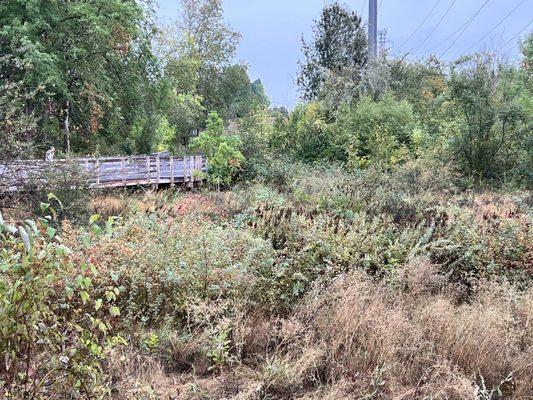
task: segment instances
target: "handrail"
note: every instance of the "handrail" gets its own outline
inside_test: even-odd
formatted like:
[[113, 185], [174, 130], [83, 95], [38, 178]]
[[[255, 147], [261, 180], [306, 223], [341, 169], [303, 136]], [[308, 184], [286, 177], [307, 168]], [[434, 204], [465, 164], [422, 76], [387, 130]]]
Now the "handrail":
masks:
[[207, 172], [207, 162], [205, 158], [197, 155], [180, 157], [156, 155], [136, 155], [128, 157], [111, 157], [59, 159], [51, 161], [37, 160], [14, 160], [6, 162], [0, 162], [0, 184], [6, 185], [4, 181], [13, 187], [17, 187], [23, 185], [25, 181], [35, 180], [35, 175], [50, 168], [62, 168], [71, 165], [79, 165], [84, 172], [92, 176], [90, 180], [92, 187], [112, 187], [146, 185], [152, 185], [186, 183], [192, 185], [202, 179], [198, 177], [197, 171]]

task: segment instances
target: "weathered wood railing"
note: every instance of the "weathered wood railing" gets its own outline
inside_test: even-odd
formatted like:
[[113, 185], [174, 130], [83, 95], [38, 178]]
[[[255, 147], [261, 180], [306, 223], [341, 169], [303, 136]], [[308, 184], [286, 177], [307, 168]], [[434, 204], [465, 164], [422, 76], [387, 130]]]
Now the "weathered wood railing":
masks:
[[92, 158], [79, 158], [67, 160], [60, 159], [49, 162], [38, 160], [18, 160], [0, 163], [0, 181], [5, 189], [16, 190], [28, 180], [35, 179], [42, 179], [44, 171], [56, 170], [60, 174], [63, 166], [78, 166], [81, 173], [86, 173], [89, 186], [95, 188], [118, 187], [168, 184], [172, 185], [179, 184], [193, 184], [203, 179], [201, 173], [207, 171], [206, 159], [202, 156], [171, 157], [167, 156], [154, 155], [150, 156], [114, 157]]

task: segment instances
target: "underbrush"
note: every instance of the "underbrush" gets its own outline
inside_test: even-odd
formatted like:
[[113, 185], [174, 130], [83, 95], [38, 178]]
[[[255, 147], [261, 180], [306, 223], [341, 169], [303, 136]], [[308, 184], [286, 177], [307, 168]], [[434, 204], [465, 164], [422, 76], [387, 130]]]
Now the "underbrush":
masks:
[[[257, 184], [219, 193], [199, 192], [186, 194], [156, 193], [131, 197], [98, 197], [90, 204], [100, 213], [82, 226], [63, 221], [56, 234], [54, 225], [37, 225], [38, 239], [53, 246], [35, 250], [37, 261], [43, 253], [55, 270], [49, 277], [51, 286], [72, 285], [85, 294], [72, 297], [69, 292], [32, 287], [21, 275], [6, 275], [2, 304], [12, 300], [6, 293], [17, 279], [26, 290], [41, 292], [39, 301], [55, 319], [57, 332], [68, 332], [72, 323], [82, 330], [66, 334], [60, 354], [73, 345], [79, 351], [79, 341], [95, 317], [107, 329], [91, 339], [101, 347], [101, 355], [84, 355], [78, 362], [96, 372], [89, 377], [101, 391], [94, 396], [122, 398], [237, 399], [523, 399], [532, 394], [533, 321], [531, 201], [528, 193], [469, 192], [455, 179], [429, 174], [426, 168], [412, 163], [394, 172], [364, 171], [354, 175], [335, 169], [297, 167], [280, 186]], [[25, 251], [23, 235], [15, 231], [3, 246], [5, 270], [16, 271]], [[54, 347], [38, 346], [32, 352], [32, 364], [42, 360], [42, 382], [52, 382], [46, 371], [64, 371], [53, 362]], [[65, 373], [58, 378], [57, 398], [90, 396]], [[5, 393], [19, 385], [28, 386], [35, 368], [21, 374], [2, 369]], [[16, 319], [16, 330], [3, 335], [3, 344], [25, 336], [25, 323]], [[12, 355], [24, 367], [26, 343]], [[40, 386], [54, 394], [55, 386], [51, 383]], [[34, 313], [37, 328], [44, 317]]]

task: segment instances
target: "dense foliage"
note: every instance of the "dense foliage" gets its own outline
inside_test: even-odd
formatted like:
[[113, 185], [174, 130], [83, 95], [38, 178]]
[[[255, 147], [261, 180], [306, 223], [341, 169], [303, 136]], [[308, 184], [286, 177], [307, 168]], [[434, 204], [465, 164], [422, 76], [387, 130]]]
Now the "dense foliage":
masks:
[[9, 0], [0, 4], [0, 60], [1, 96], [0, 125], [7, 140], [2, 140], [0, 151], [3, 158], [41, 156], [49, 145], [54, 145], [64, 153], [132, 154], [149, 152], [186, 145], [192, 129], [202, 129], [208, 111], [216, 110], [226, 119], [244, 116], [254, 104], [268, 105], [261, 81], [250, 82], [245, 65], [231, 65], [239, 36], [223, 23], [221, 0], [183, 1], [181, 5], [183, 12], [181, 19], [168, 29], [159, 29], [155, 26], [151, 2], [123, 1], [60, 1], [56, 2], [34, 1], [29, 3]]
[[[271, 108], [260, 80], [250, 81], [246, 66], [233, 63], [240, 35], [224, 22], [221, 0], [181, 0], [179, 19], [168, 26], [156, 26], [151, 2], [53, 2], [34, 1], [29, 4], [8, 0], [0, 5], [2, 28], [0, 32], [0, 126], [4, 140], [0, 142], [2, 158], [40, 156], [49, 145], [55, 145], [60, 153], [129, 154], [168, 150], [180, 154], [188, 150], [192, 137], [206, 129], [211, 111], [217, 113], [226, 128], [220, 135], [218, 160], [212, 164], [212, 181], [226, 185], [238, 179], [273, 178], [279, 161], [285, 158], [306, 162], [336, 161], [355, 171], [374, 165], [388, 170], [418, 157], [450, 162], [474, 183], [486, 182], [527, 185], [531, 184], [531, 37], [523, 42], [523, 63], [518, 66], [500, 61], [490, 53], [466, 56], [448, 65], [433, 57], [419, 62], [390, 58], [385, 51], [376, 59], [368, 60], [366, 40], [360, 16], [337, 2], [327, 6], [315, 24], [313, 39], [303, 42], [303, 59], [298, 80], [305, 101], [291, 112]], [[243, 158], [233, 151], [239, 149], [237, 135], [241, 138]]]
[[254, 399], [259, 398], [323, 398], [360, 398], [370, 393], [383, 400], [411, 390], [414, 398], [489, 399], [488, 393], [501, 393], [504, 398], [518, 399], [530, 392], [533, 372], [529, 361], [533, 344], [531, 333], [531, 230], [529, 194], [463, 193], [461, 177], [443, 165], [437, 168], [421, 161], [408, 162], [388, 174], [371, 167], [355, 176], [340, 168], [288, 167], [283, 185], [255, 185], [220, 193], [171, 194], [161, 193], [136, 196], [94, 198], [91, 206], [109, 219], [95, 215], [78, 228], [66, 220], [58, 227], [52, 217], [15, 226], [3, 222], [0, 296], [4, 329], [1, 338], [3, 357], [9, 365], [1, 374], [4, 394], [19, 399], [23, 393], [35, 393], [39, 399], [53, 393], [57, 398], [107, 396], [122, 398], [164, 398], [168, 392], [180, 393], [179, 399], [212, 398]]

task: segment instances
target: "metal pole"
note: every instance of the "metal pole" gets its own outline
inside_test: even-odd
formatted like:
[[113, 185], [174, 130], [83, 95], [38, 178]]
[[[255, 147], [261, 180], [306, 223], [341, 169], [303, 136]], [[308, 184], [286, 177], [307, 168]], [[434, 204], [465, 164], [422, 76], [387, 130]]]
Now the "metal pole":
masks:
[[371, 57], [376, 58], [377, 56], [377, 14], [378, 0], [370, 0], [369, 5], [369, 16], [368, 29], [369, 49], [369, 53]]

